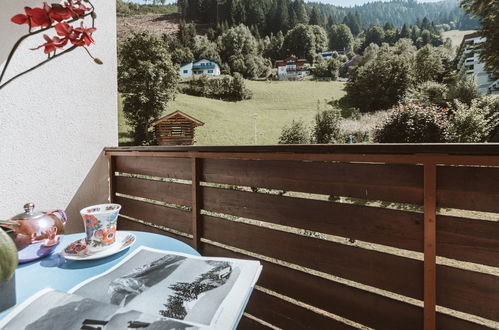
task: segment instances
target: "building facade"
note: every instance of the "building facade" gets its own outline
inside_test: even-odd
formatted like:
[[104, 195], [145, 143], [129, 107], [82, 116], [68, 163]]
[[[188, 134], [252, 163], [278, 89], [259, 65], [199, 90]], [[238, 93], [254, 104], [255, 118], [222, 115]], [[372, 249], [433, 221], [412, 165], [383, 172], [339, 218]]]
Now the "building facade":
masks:
[[194, 76], [206, 75], [213, 76], [220, 76], [221, 72], [219, 64], [215, 61], [207, 58], [202, 58], [202, 59], [195, 61], [190, 62], [185, 64], [181, 66], [179, 74], [181, 78], [190, 78]]
[[297, 80], [309, 75], [309, 63], [304, 59], [299, 59], [295, 57], [291, 56], [283, 60], [277, 60], [276, 62], [277, 72], [277, 76], [279, 80], [286, 80], [290, 81]]
[[487, 40], [477, 32], [463, 36], [464, 37], [458, 52], [458, 58], [457, 68], [459, 76], [472, 75], [479, 89], [480, 93], [484, 94], [491, 93], [497, 93], [499, 90], [499, 80], [493, 80], [490, 73], [485, 68], [485, 64], [480, 59], [480, 54], [481, 44]]
[[345, 55], [345, 52], [343, 51], [322, 51], [324, 52], [319, 52], [318, 55], [320, 55], [324, 58], [323, 59], [328, 61], [340, 55]]

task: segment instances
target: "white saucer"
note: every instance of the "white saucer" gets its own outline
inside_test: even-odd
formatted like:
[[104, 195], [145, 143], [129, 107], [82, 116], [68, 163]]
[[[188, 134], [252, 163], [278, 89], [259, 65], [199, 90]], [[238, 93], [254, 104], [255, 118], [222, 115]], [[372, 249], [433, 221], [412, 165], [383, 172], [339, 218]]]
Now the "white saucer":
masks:
[[135, 235], [126, 231], [116, 231], [116, 239], [114, 243], [108, 247], [102, 250], [95, 252], [85, 249], [86, 244], [85, 242], [85, 238], [75, 241], [67, 246], [61, 251], [60, 255], [64, 257], [69, 260], [93, 260], [102, 258], [110, 256], [120, 252], [126, 249], [135, 243], [136, 239]]

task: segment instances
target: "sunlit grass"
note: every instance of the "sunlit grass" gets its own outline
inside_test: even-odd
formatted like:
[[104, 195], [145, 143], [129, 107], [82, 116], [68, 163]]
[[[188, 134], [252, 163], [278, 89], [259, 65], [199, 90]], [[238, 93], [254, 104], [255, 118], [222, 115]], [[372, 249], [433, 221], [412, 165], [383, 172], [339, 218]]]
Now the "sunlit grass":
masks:
[[[238, 145], [254, 143], [254, 119], [253, 114], [257, 114], [257, 144], [276, 144], [283, 126], [288, 125], [293, 120], [304, 120], [307, 124], [311, 123], [317, 111], [317, 102], [326, 100], [337, 99], [344, 95], [344, 82], [316, 82], [312, 81], [284, 82], [246, 81], [247, 85], [253, 92], [253, 99], [237, 102], [229, 102], [193, 96], [178, 94], [175, 101], [170, 103], [168, 111], [164, 114], [178, 110], [182, 111], [204, 122], [205, 125], [196, 129], [196, 140], [198, 145]], [[128, 129], [120, 110], [120, 143], [127, 140], [123, 138]]]

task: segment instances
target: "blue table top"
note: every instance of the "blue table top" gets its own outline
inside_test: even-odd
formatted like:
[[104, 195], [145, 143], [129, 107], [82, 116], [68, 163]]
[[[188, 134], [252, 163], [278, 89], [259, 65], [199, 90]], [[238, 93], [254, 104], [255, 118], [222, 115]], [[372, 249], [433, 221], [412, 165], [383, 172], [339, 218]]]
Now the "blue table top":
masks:
[[[136, 235], [137, 239], [133, 246], [112, 256], [97, 260], [81, 261], [76, 261], [66, 260], [58, 254], [69, 244], [85, 236], [85, 233], [66, 235], [61, 238], [61, 243], [58, 245], [53, 254], [41, 259], [31, 262], [19, 265], [16, 270], [16, 288], [17, 304], [19, 304], [37, 292], [43, 289], [48, 288], [66, 292], [79, 283], [103, 272], [114, 266], [122, 260], [135, 249], [142, 245], [153, 248], [166, 250], [194, 255], [199, 255], [199, 253], [187, 244], [172, 238], [166, 236], [150, 233], [130, 231]], [[0, 314], [0, 319], [4, 317], [12, 308]]]

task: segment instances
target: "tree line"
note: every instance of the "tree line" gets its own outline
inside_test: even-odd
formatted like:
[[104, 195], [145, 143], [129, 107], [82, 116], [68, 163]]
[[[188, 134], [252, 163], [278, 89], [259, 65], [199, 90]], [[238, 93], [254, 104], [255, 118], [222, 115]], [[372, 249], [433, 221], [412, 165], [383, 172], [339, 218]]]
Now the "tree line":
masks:
[[184, 20], [210, 24], [214, 26], [225, 23], [229, 26], [235, 26], [241, 24], [251, 27], [255, 27], [261, 35], [275, 34], [279, 31], [285, 33], [297, 25], [302, 24], [318, 25], [323, 27], [327, 27], [335, 24], [347, 24], [354, 35], [373, 25], [383, 25], [386, 21], [401, 29], [403, 24], [420, 24], [424, 16], [443, 29], [470, 29], [478, 27], [477, 20], [469, 17], [457, 4], [455, 0], [447, 0], [434, 3], [422, 3], [412, 0], [395, 0], [387, 2], [372, 2], [350, 8], [339, 7], [322, 3], [306, 3], [302, 0], [178, 0], [179, 12]]

